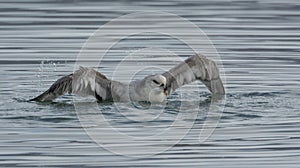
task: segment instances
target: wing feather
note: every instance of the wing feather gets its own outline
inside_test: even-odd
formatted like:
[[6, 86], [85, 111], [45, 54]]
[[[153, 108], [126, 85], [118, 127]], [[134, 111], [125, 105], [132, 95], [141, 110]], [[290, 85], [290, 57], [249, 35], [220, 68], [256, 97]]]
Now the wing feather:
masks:
[[178, 88], [186, 84], [188, 84], [196, 80], [201, 80], [210, 91], [211, 93], [216, 94], [225, 94], [225, 90], [221, 79], [220, 78], [219, 71], [217, 65], [214, 61], [209, 59], [202, 55], [198, 54], [197, 55], [190, 57], [183, 62], [164, 73], [162, 75], [166, 77], [167, 81], [167, 89], [169, 94], [171, 92], [169, 91], [174, 91]]
[[50, 86], [50, 88], [38, 96], [30, 100], [31, 101], [50, 101], [62, 95], [67, 93], [71, 93], [72, 91], [72, 86], [73, 74], [71, 74], [66, 76], [65, 76], [59, 79]]
[[80, 69], [76, 71], [72, 74], [63, 77], [59, 79], [50, 86], [50, 88], [40, 95], [30, 100], [35, 101], [51, 101], [56, 98], [67, 93], [72, 94], [70, 93], [75, 94], [83, 96], [93, 96], [99, 100], [101, 101], [104, 100], [111, 99], [111, 81], [105, 76], [99, 72], [93, 69], [80, 67]]

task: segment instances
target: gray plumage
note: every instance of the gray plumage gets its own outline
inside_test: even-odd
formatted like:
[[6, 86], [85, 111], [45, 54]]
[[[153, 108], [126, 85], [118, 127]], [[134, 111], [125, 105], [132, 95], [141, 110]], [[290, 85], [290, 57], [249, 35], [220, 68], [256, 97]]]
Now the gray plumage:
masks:
[[80, 67], [80, 69], [69, 75], [58, 79], [50, 88], [40, 95], [32, 99], [34, 101], [50, 101], [58, 97], [67, 93], [70, 94], [74, 94], [84, 96], [94, 96], [99, 101], [140, 101], [161, 102], [165, 99], [167, 95], [174, 91], [178, 88], [186, 84], [188, 84], [196, 80], [201, 80], [213, 94], [225, 94], [225, 91], [219, 75], [219, 71], [215, 62], [199, 54], [187, 59], [183, 62], [169, 70], [169, 71], [162, 74], [150, 75], [140, 80], [133, 81], [129, 83], [123, 83], [109, 79], [104, 75], [93, 69]]
[[216, 94], [221, 94], [221, 95], [225, 94], [225, 90], [221, 79], [220, 78], [219, 72], [218, 68], [216, 64], [213, 60], [207, 59], [205, 56], [198, 54], [197, 55], [190, 57], [183, 62], [169, 70], [169, 71], [162, 74], [162, 75], [166, 77], [167, 81], [167, 88], [169, 93], [186, 84], [188, 84], [196, 80], [199, 80], [206, 85], [206, 86], [210, 91], [211, 93]]

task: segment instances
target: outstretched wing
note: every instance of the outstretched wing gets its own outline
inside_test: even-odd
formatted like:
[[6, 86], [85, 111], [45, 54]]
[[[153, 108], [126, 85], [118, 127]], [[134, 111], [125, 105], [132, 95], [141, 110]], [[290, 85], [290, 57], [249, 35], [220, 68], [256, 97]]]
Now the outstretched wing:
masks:
[[111, 99], [111, 81], [105, 76], [99, 72], [94, 70], [90, 68], [86, 68], [80, 67], [80, 69], [76, 71], [72, 74], [63, 77], [59, 79], [54, 83], [50, 86], [50, 88], [40, 95], [30, 100], [35, 101], [50, 101], [58, 97], [67, 93], [72, 94], [77, 94], [83, 96], [89, 96], [89, 95], [93, 96], [98, 99], [97, 100], [101, 101], [104, 100]]
[[202, 55], [198, 54], [197, 55], [190, 57], [183, 62], [169, 70], [169, 71], [162, 74], [162, 75], [166, 77], [167, 81], [167, 89], [168, 93], [169, 93], [186, 84], [188, 84], [196, 80], [198, 80], [202, 81], [210, 91], [211, 93], [216, 94], [225, 94], [225, 92], [223, 84], [220, 78], [218, 67], [214, 61], [209, 59]]
[[66, 93], [72, 93], [72, 86], [73, 74], [69, 74], [71, 75], [65, 76], [59, 79], [54, 83], [50, 86], [50, 88], [40, 95], [30, 100], [31, 101], [50, 101]]

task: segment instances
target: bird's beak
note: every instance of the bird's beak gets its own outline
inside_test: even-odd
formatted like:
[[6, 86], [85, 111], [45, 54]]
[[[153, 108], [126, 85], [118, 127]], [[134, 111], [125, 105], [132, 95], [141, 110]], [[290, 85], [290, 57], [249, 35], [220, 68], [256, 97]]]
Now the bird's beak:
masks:
[[164, 89], [164, 93], [167, 97], [169, 94], [169, 92], [167, 87], [165, 87]]
[[167, 97], [169, 94], [169, 90], [167, 86], [167, 81], [165, 77], [163, 77], [162, 82], [164, 84], [162, 84], [164, 92], [164, 93]]

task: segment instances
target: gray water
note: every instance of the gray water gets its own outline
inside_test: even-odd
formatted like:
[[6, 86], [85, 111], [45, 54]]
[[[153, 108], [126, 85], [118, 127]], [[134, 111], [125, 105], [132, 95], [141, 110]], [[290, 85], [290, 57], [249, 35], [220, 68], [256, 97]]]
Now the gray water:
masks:
[[[300, 34], [300, 4], [295, 0], [278, 1], [274, 0], [255, 0], [184, 1], [115, 1], [47, 0], [36, 0], [8, 1], [0, 0], [0, 69], [1, 73], [0, 92], [0, 167], [148, 167], [252, 167], [300, 167], [300, 113], [299, 92], [300, 62], [299, 58]], [[120, 114], [112, 103], [101, 103], [97, 105], [109, 123], [129, 135], [142, 137], [170, 126], [179, 113], [178, 108], [184, 101], [191, 104], [199, 103], [201, 108], [194, 121], [191, 129], [182, 140], [175, 144], [171, 144], [174, 137], [167, 137], [168, 144], [162, 137], [153, 147], [170, 145], [172, 147], [157, 154], [147, 155], [146, 145], [136, 149], [132, 147], [131, 153], [139, 153], [141, 157], [119, 155], [96, 143], [91, 139], [81, 126], [74, 106], [73, 97], [69, 95], [60, 98], [52, 103], [39, 103], [26, 101], [47, 89], [56, 79], [73, 71], [77, 56], [81, 48], [88, 38], [102, 25], [117, 17], [137, 11], [163, 11], [178, 15], [191, 21], [203, 30], [217, 49], [223, 64], [222, 72], [227, 92], [224, 109], [215, 131], [203, 142], [199, 143], [199, 134], [204, 123], [210, 102], [210, 93], [199, 83], [194, 83], [181, 90], [187, 96], [181, 97], [175, 93], [168, 98], [168, 106], [163, 113], [163, 118], [155, 119], [156, 113], [131, 113], [130, 109]], [[142, 44], [152, 47], [158, 46], [179, 52], [183, 59], [192, 54], [183, 44], [156, 34], [155, 38], [133, 38], [118, 45], [96, 69], [111, 77], [113, 73], [113, 67], [133, 48]], [[155, 57], [158, 66], [173, 67], [177, 62], [164, 57]], [[80, 108], [87, 110], [86, 115], [94, 115], [87, 112], [93, 99], [79, 99]], [[131, 146], [117, 138], [106, 144], [119, 148]], [[152, 117], [153, 121], [138, 122], [126, 119], [122, 115], [126, 115], [138, 120], [145, 116]], [[153, 72], [149, 71], [137, 74], [136, 79]], [[183, 125], [174, 129], [179, 132], [188, 126]], [[128, 66], [135, 67], [139, 62], [129, 62]], [[189, 114], [194, 111], [187, 108], [182, 111]], [[120, 79], [127, 76], [115, 76]]]

